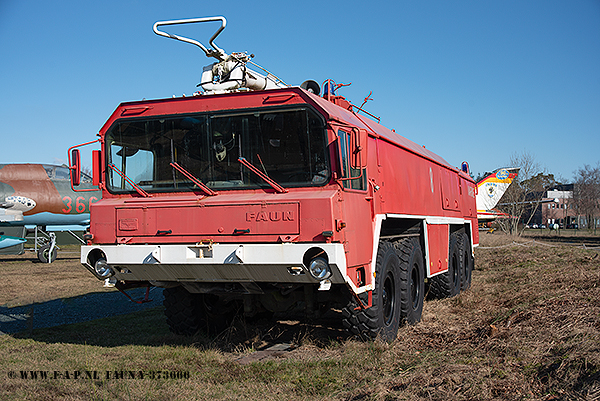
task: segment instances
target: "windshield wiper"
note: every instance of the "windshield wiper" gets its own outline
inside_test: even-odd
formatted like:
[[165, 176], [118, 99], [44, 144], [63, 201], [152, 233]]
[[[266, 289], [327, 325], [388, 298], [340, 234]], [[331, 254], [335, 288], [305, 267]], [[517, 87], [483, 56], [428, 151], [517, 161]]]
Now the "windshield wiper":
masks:
[[145, 191], [129, 178], [126, 174], [116, 167], [113, 163], [109, 163], [108, 166], [111, 169], [121, 176], [124, 180], [134, 188], [138, 194], [139, 194], [144, 197], [150, 197], [152, 196]]
[[211, 189], [204, 184], [181, 166], [175, 162], [171, 162], [170, 165], [178, 171], [189, 179], [207, 194], [207, 195], [212, 196], [218, 195], [218, 192], [216, 192]]
[[249, 162], [243, 157], [239, 157], [238, 160], [239, 162], [250, 170], [261, 178], [271, 186], [276, 192], [281, 193], [286, 193], [289, 191], [277, 183]]

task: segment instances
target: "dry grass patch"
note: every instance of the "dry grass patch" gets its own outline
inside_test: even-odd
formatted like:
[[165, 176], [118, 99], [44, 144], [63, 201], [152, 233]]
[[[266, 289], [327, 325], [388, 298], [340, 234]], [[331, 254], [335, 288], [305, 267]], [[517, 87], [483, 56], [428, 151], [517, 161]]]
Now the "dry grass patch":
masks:
[[35, 254], [28, 251], [22, 255], [0, 255], [0, 305], [11, 307], [39, 303], [56, 299], [65, 298], [86, 294], [92, 292], [104, 291], [102, 283], [80, 264], [79, 246], [63, 246], [55, 262], [48, 264], [39, 262]]
[[[598, 251], [562, 246], [509, 246], [514, 239], [495, 235], [482, 235], [482, 247], [476, 250], [476, 263], [471, 289], [452, 299], [427, 301], [420, 324], [401, 328], [398, 339], [391, 344], [355, 341], [339, 331], [335, 314], [320, 322], [283, 321], [276, 323], [247, 324], [240, 322], [218, 338], [174, 336], [168, 332], [160, 308], [134, 314], [50, 329], [36, 330], [32, 336], [24, 334], [0, 337], [0, 399], [17, 400], [58, 399], [187, 400], [223, 399], [228, 400], [450, 400], [593, 400], [600, 396], [600, 266]], [[191, 372], [188, 380], [165, 380], [25, 380], [8, 378], [7, 372], [38, 369], [56, 370], [178, 370]], [[295, 349], [278, 358], [242, 366], [235, 362], [236, 358], [277, 342], [292, 342]]]

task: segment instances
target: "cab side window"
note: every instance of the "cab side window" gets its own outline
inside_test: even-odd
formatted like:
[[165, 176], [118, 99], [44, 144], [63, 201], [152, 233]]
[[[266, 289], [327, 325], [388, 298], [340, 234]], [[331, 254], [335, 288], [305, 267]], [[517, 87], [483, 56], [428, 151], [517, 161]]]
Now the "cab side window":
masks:
[[352, 150], [351, 148], [351, 140], [350, 136], [351, 134], [342, 130], [338, 130], [338, 135], [340, 146], [341, 165], [343, 182], [344, 188], [356, 190], [366, 190], [366, 168], [360, 169], [352, 168], [349, 162]]

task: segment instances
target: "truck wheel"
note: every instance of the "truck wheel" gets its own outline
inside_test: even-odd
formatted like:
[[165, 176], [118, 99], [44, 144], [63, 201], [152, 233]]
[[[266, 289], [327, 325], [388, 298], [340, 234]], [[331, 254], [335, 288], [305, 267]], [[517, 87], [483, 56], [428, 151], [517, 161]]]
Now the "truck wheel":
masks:
[[343, 322], [345, 327], [358, 336], [364, 339], [372, 339], [379, 338], [384, 341], [390, 342], [396, 339], [401, 318], [400, 261], [393, 245], [383, 240], [379, 245], [376, 263], [375, 287], [372, 293], [372, 307], [365, 309], [359, 308], [355, 301], [350, 302], [342, 311], [344, 317]]
[[48, 262], [50, 258], [50, 263], [56, 260], [57, 256], [57, 249], [55, 246], [50, 255], [50, 249], [51, 245], [50, 244], [46, 244], [38, 249], [37, 254], [39, 261], [43, 263], [48, 263]]
[[230, 326], [235, 318], [243, 307], [243, 303], [238, 300], [227, 300], [226, 298], [211, 294], [199, 294], [198, 300], [201, 313], [203, 317], [203, 329], [209, 334], [219, 334]]
[[462, 275], [461, 290], [465, 290], [469, 288], [471, 284], [472, 274], [474, 262], [471, 250], [470, 239], [468, 235], [465, 232], [462, 236], [462, 242], [461, 247], [462, 251]]
[[432, 278], [431, 283], [430, 290], [433, 296], [437, 298], [443, 298], [452, 297], [458, 294], [461, 288], [461, 275], [462, 257], [460, 244], [462, 237], [462, 233], [455, 233], [457, 232], [451, 234], [449, 244], [448, 270], [447, 271]]
[[167, 323], [171, 332], [182, 335], [194, 335], [202, 328], [203, 318], [199, 306], [199, 295], [190, 293], [179, 285], [178, 287], [166, 288], [163, 291], [164, 299], [163, 304], [165, 308], [164, 312], [167, 318]]
[[200, 331], [204, 331], [208, 334], [218, 334], [227, 328], [231, 324], [241, 306], [236, 301], [226, 302], [221, 298], [215, 295], [190, 293], [183, 287], [179, 286], [177, 287], [163, 289], [164, 299], [165, 313], [170, 330], [174, 333], [184, 335], [193, 335]]
[[402, 321], [410, 324], [415, 324], [421, 320], [424, 298], [424, 264], [422, 251], [418, 240], [414, 238], [408, 238], [396, 243], [396, 247], [397, 253], [400, 259], [400, 280], [401, 302], [401, 317]]

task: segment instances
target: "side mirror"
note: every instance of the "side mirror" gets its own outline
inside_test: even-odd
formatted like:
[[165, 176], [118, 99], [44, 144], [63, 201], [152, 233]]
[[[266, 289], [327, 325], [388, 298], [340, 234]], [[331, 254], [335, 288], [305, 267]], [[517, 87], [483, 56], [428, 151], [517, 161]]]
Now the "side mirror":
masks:
[[[77, 148], [99, 142], [99, 139], [70, 147], [67, 152], [69, 172], [71, 184], [71, 189], [77, 192], [96, 191], [100, 188], [93, 188], [88, 185], [84, 185], [84, 188], [77, 188], [81, 183], [81, 171], [82, 167], [81, 163], [80, 150]], [[101, 179], [101, 155], [100, 151], [92, 151], [92, 178], [95, 186], [99, 186]]]
[[362, 169], [366, 167], [367, 159], [367, 147], [368, 135], [366, 130], [362, 129], [354, 128], [352, 131], [350, 149], [350, 164], [351, 168], [356, 169]]
[[80, 185], [81, 179], [81, 172], [80, 151], [77, 149], [73, 149], [71, 153], [70, 164], [69, 169], [70, 167], [70, 175], [73, 186], [77, 186]]
[[100, 181], [101, 173], [101, 154], [99, 150], [96, 150], [92, 151], [92, 182], [94, 186], [98, 186], [101, 180]]

